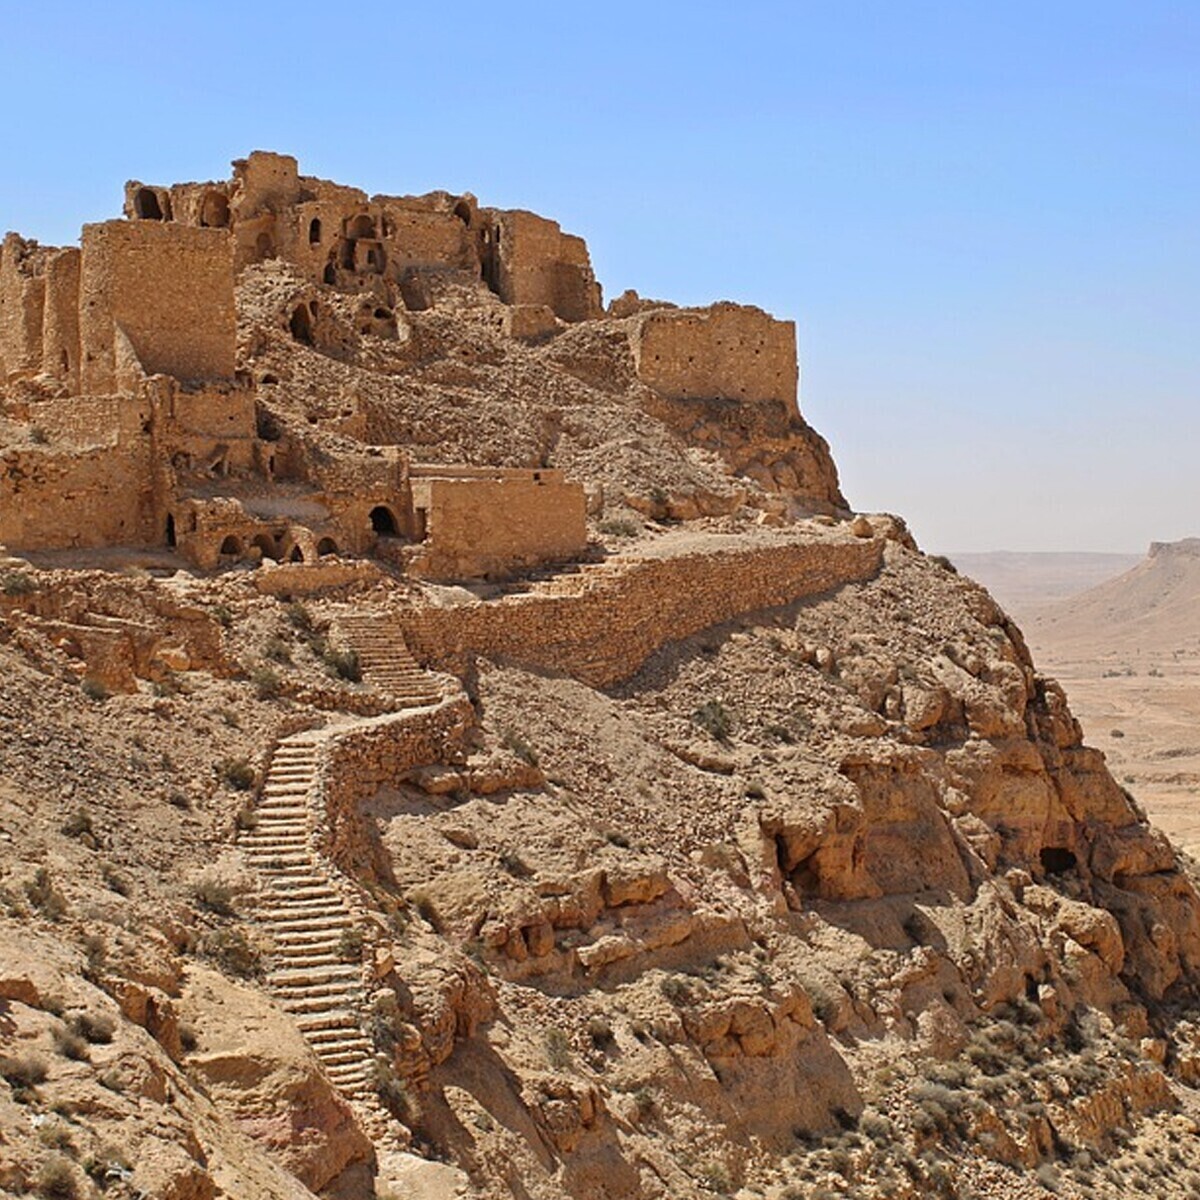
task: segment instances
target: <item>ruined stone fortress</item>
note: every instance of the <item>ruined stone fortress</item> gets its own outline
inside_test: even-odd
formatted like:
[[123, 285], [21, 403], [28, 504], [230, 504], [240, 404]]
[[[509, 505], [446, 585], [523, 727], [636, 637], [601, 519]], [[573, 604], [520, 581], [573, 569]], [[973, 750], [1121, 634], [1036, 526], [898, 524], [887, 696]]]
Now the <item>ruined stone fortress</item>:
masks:
[[[299, 344], [320, 347], [327, 315], [321, 296], [356, 297], [362, 335], [395, 337], [397, 314], [428, 308], [430, 288], [447, 282], [485, 290], [503, 304], [503, 335], [532, 343], [582, 321], [636, 317], [630, 343], [637, 376], [668, 404], [701, 397], [796, 408], [797, 371], [794, 328], [756, 309], [727, 304], [699, 310], [652, 307], [626, 295], [604, 311], [585, 243], [534, 213], [481, 208], [473, 196], [368, 197], [360, 190], [300, 175], [295, 158], [259, 151], [235, 163], [231, 181], [169, 186], [126, 184], [125, 218], [84, 226], [80, 247], [49, 248], [9, 233], [0, 255], [0, 542], [15, 551], [108, 547], [171, 547], [199, 569], [252, 561], [313, 562], [326, 555], [374, 556], [430, 579], [493, 576], [580, 554], [587, 542], [584, 486], [551, 467], [476, 467], [415, 462], [406, 446], [357, 441], [324, 455], [264, 419], [260, 378], [239, 367], [236, 281], [246, 267], [279, 259], [311, 284], [311, 296], [286, 313], [287, 334]], [[747, 476], [776, 491], [796, 486], [796, 473], [782, 463], [774, 477], [756, 465]]]

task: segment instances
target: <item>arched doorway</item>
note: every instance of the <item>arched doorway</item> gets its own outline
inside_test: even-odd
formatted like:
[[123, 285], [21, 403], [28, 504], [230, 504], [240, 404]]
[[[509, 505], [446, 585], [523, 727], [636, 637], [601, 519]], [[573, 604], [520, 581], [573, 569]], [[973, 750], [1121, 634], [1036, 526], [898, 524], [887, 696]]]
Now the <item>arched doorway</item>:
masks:
[[302, 563], [305, 561], [304, 554], [299, 544], [293, 546], [287, 560], [292, 563]]
[[165, 531], [165, 542], [168, 547], [175, 547], [177, 544], [175, 521], [172, 514], [168, 514], [166, 518]]
[[237, 537], [233, 535], [227, 535], [221, 543], [219, 553], [222, 558], [237, 558], [241, 556], [243, 552], [243, 545], [241, 540]]
[[319, 218], [313, 218], [309, 224], [308, 238], [310, 245], [319, 245], [322, 235], [322, 225]]
[[392, 510], [386, 506], [380, 505], [370, 511], [369, 517], [373, 531], [379, 536], [397, 536], [399, 532], [398, 522]]
[[289, 329], [294, 339], [303, 344], [310, 346], [314, 346], [312, 315], [308, 305], [301, 304], [294, 311], [289, 322]]
[[253, 545], [260, 549], [264, 558], [277, 558], [278, 550], [274, 540], [267, 534], [260, 534], [253, 539]]
[[318, 557], [324, 557], [339, 554], [338, 545], [332, 537], [324, 537], [317, 544], [316, 549]]

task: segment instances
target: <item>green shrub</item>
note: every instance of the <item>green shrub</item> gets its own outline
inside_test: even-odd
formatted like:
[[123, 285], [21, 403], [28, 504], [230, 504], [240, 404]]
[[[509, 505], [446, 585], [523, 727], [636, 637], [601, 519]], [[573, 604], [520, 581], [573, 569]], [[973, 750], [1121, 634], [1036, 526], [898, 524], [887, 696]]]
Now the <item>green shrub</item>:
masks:
[[67, 910], [66, 900], [56, 888], [47, 868], [40, 866], [31, 880], [27, 880], [24, 885], [25, 894], [31, 905], [50, 921], [59, 921]]
[[66, 1028], [57, 1027], [52, 1030], [52, 1038], [56, 1048], [60, 1054], [69, 1059], [76, 1061], [87, 1061], [89, 1057], [88, 1045], [84, 1038]]
[[594, 1046], [598, 1049], [604, 1050], [612, 1046], [615, 1040], [613, 1028], [606, 1018], [599, 1016], [592, 1016], [587, 1023], [587, 1033]]
[[539, 761], [536, 753], [528, 741], [519, 734], [506, 728], [501, 736], [502, 744], [517, 757], [531, 766], [537, 766]]
[[37, 1195], [47, 1200], [74, 1200], [79, 1194], [77, 1181], [73, 1165], [61, 1155], [54, 1155], [41, 1166], [35, 1178], [34, 1187]]
[[235, 816], [235, 828], [241, 832], [250, 832], [257, 828], [259, 821], [257, 812], [251, 806], [247, 805], [240, 808]]
[[682, 975], [671, 975], [666, 977], [660, 982], [659, 989], [662, 995], [673, 1004], [678, 1004], [687, 1001], [690, 995], [690, 984]]
[[214, 620], [224, 628], [228, 628], [232, 625], [233, 619], [233, 614], [231, 609], [227, 606], [223, 604], [218, 604], [212, 608], [211, 613]]
[[61, 831], [64, 835], [75, 838], [79, 838], [85, 835], [94, 836], [95, 831], [90, 813], [84, 808], [78, 809], [66, 819], [61, 827]]
[[193, 888], [193, 897], [202, 907], [219, 916], [230, 916], [234, 914], [233, 896], [229, 887], [213, 877], [205, 876], [197, 881]]
[[44, 1082], [48, 1076], [48, 1069], [44, 1061], [35, 1055], [27, 1053], [21, 1055], [0, 1057], [0, 1075], [15, 1089], [29, 1090]]
[[223, 759], [218, 765], [218, 772], [223, 782], [233, 790], [242, 791], [247, 791], [253, 788], [256, 780], [256, 773], [254, 769], [245, 757]]
[[84, 695], [95, 702], [102, 703], [110, 698], [110, 692], [102, 682], [90, 676], [85, 676], [82, 680], [80, 686]]
[[101, 877], [106, 886], [115, 893], [123, 897], [128, 897], [131, 892], [131, 883], [125, 876], [109, 864], [104, 864], [101, 868]]
[[639, 535], [642, 527], [637, 523], [628, 519], [610, 518], [600, 522], [598, 527], [601, 533], [606, 535], [627, 538], [632, 538]]
[[272, 635], [266, 639], [263, 648], [264, 657], [274, 662], [282, 664], [290, 664], [292, 660], [291, 647], [277, 635]]
[[571, 1049], [570, 1042], [566, 1034], [560, 1029], [552, 1027], [546, 1031], [544, 1039], [547, 1059], [551, 1067], [560, 1070], [567, 1068], [571, 1061]]
[[17, 571], [10, 571], [3, 575], [2, 589], [5, 596], [18, 597], [28, 595], [37, 590], [37, 584], [33, 578], [25, 572]]
[[353, 649], [336, 649], [327, 645], [324, 649], [321, 656], [327, 670], [332, 676], [350, 682], [360, 682], [362, 678], [362, 671], [358, 653]]
[[339, 939], [338, 946], [338, 954], [340, 958], [349, 961], [357, 961], [361, 960], [366, 942], [364, 931], [359, 926], [351, 926], [344, 929]]
[[303, 633], [308, 634], [314, 632], [315, 624], [311, 612], [305, 605], [299, 602], [293, 602], [286, 605], [285, 612], [286, 616], [292, 626]]
[[104, 937], [96, 933], [89, 933], [84, 936], [82, 943], [84, 954], [84, 976], [94, 981], [103, 970], [106, 964], [108, 948]]
[[111, 1044], [116, 1027], [115, 1021], [107, 1014], [94, 1014], [84, 1011], [72, 1015], [69, 1024], [73, 1032], [94, 1044]]
[[256, 694], [260, 699], [276, 699], [282, 692], [282, 682], [278, 673], [268, 666], [263, 665], [254, 669], [251, 674], [251, 681], [254, 686]]
[[200, 944], [202, 953], [213, 961], [226, 973], [243, 978], [255, 978], [261, 973], [261, 956], [255, 947], [250, 943], [243, 930], [235, 927], [207, 932], [203, 937]]
[[720, 700], [713, 699], [707, 701], [692, 713], [692, 720], [719, 742], [728, 742], [733, 731], [734, 723], [732, 714]]

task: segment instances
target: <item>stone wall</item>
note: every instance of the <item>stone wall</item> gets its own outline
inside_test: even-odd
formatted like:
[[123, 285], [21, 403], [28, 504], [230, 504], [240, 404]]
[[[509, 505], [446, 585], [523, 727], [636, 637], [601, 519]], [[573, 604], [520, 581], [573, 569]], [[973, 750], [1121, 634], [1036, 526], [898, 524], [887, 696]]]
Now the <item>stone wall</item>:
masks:
[[59, 379], [71, 394], [78, 394], [80, 374], [80, 334], [79, 307], [81, 252], [76, 248], [65, 248], [48, 256], [45, 277], [42, 368], [45, 373]]
[[558, 223], [528, 212], [484, 210], [483, 217], [491, 223], [484, 229], [483, 268], [487, 282], [507, 305], [545, 305], [564, 320], [573, 322], [602, 316], [600, 289], [593, 274], [586, 245], [582, 238], [563, 233]]
[[794, 322], [778, 321], [759, 308], [721, 303], [702, 310], [663, 309], [642, 315], [637, 321], [632, 339], [635, 366], [642, 381], [670, 399], [726, 399], [752, 403], [782, 399], [794, 410], [797, 398], [798, 368]]
[[559, 470], [498, 472], [482, 470], [471, 473], [448, 469], [445, 475], [428, 476], [428, 468], [415, 468], [410, 482], [416, 535], [424, 539], [410, 565], [414, 573], [430, 579], [461, 579], [502, 576], [522, 568], [578, 556], [587, 546], [586, 501], [582, 485], [565, 480]]
[[44, 268], [46, 253], [36, 242], [29, 242], [14, 233], [8, 233], [0, 250], [0, 383], [8, 376], [18, 377], [35, 373], [40, 369], [42, 360], [42, 333], [45, 289]]
[[722, 549], [637, 561], [598, 577], [575, 595], [531, 594], [451, 607], [404, 610], [397, 618], [408, 644], [421, 662], [463, 674], [472, 655], [502, 658], [538, 669], [564, 672], [594, 687], [606, 687], [630, 676], [660, 647], [746, 612], [782, 605], [875, 575], [881, 565], [883, 544], [881, 539], [854, 540], [833, 536], [781, 545]]
[[14, 549], [51, 549], [135, 544], [152, 540], [153, 499], [149, 482], [152, 477], [148, 438], [129, 445], [108, 444], [81, 449], [77, 446], [62, 449], [51, 446], [11, 447], [0, 452], [0, 542]]
[[330, 741], [322, 762], [319, 786], [325, 814], [324, 833], [327, 842], [318, 849], [354, 880], [365, 880], [389, 873], [384, 855], [376, 853], [374, 831], [365, 825], [360, 806], [375, 795], [381, 786], [399, 783], [413, 767], [460, 760], [464, 757], [463, 737], [476, 721], [474, 709], [465, 695], [461, 693], [433, 708], [393, 714], [357, 723]]
[[236, 327], [232, 244], [228, 231], [191, 227], [151, 220], [105, 222], [84, 227], [80, 290], [82, 358], [81, 384], [84, 392], [103, 393], [120, 390], [119, 367], [121, 337], [126, 339], [145, 374], [168, 374], [182, 380], [230, 379], [234, 373]]

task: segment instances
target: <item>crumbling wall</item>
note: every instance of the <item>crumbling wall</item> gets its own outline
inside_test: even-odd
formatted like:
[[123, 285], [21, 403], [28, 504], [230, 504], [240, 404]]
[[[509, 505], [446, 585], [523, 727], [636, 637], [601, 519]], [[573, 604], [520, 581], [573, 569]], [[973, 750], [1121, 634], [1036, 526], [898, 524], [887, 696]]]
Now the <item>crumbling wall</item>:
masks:
[[136, 380], [120, 378], [121, 340], [126, 340], [145, 374], [168, 374], [182, 380], [230, 379], [234, 374], [236, 325], [234, 301], [232, 242], [226, 230], [187, 227], [169, 222], [140, 220], [109, 222], [84, 226], [80, 288], [80, 331], [82, 352], [81, 387], [87, 393], [105, 393], [132, 387]]
[[141, 544], [150, 540], [153, 515], [149, 438], [130, 444], [94, 445], [83, 450], [77, 446], [60, 449], [52, 446], [14, 447], [0, 452], [0, 542], [14, 549], [30, 548], [45, 549]]
[[0, 250], [0, 379], [33, 375], [40, 371], [42, 362], [43, 322], [45, 291], [45, 270], [46, 250], [33, 241], [27, 241], [14, 233], [8, 233]]
[[423, 544], [410, 566], [414, 573], [432, 579], [461, 579], [504, 575], [521, 568], [577, 556], [587, 547], [586, 502], [582, 485], [565, 480], [559, 471], [457, 472], [431, 476], [414, 467], [411, 479], [414, 525]]
[[702, 310], [663, 309], [644, 314], [637, 321], [632, 339], [635, 367], [642, 381], [670, 399], [727, 399], [751, 403], [781, 399], [794, 411], [797, 399], [798, 368], [794, 322], [777, 320], [757, 307], [720, 303]]
[[505, 303], [513, 305], [545, 305], [564, 320], [573, 322], [602, 316], [600, 289], [593, 274], [586, 244], [582, 238], [563, 233], [558, 223], [525, 211], [484, 210], [482, 216], [487, 223], [482, 232], [484, 278]]
[[398, 620], [407, 642], [422, 662], [463, 674], [472, 655], [503, 658], [537, 669], [564, 672], [594, 687], [607, 687], [631, 676], [661, 646], [750, 611], [778, 606], [876, 575], [882, 561], [883, 541], [833, 538], [745, 549], [733, 547], [634, 562], [572, 595], [532, 594], [446, 608], [425, 607], [399, 613]]
[[60, 380], [72, 395], [79, 392], [80, 368], [80, 339], [79, 306], [81, 251], [72, 247], [57, 251], [47, 257], [45, 276], [42, 367], [44, 372]]

